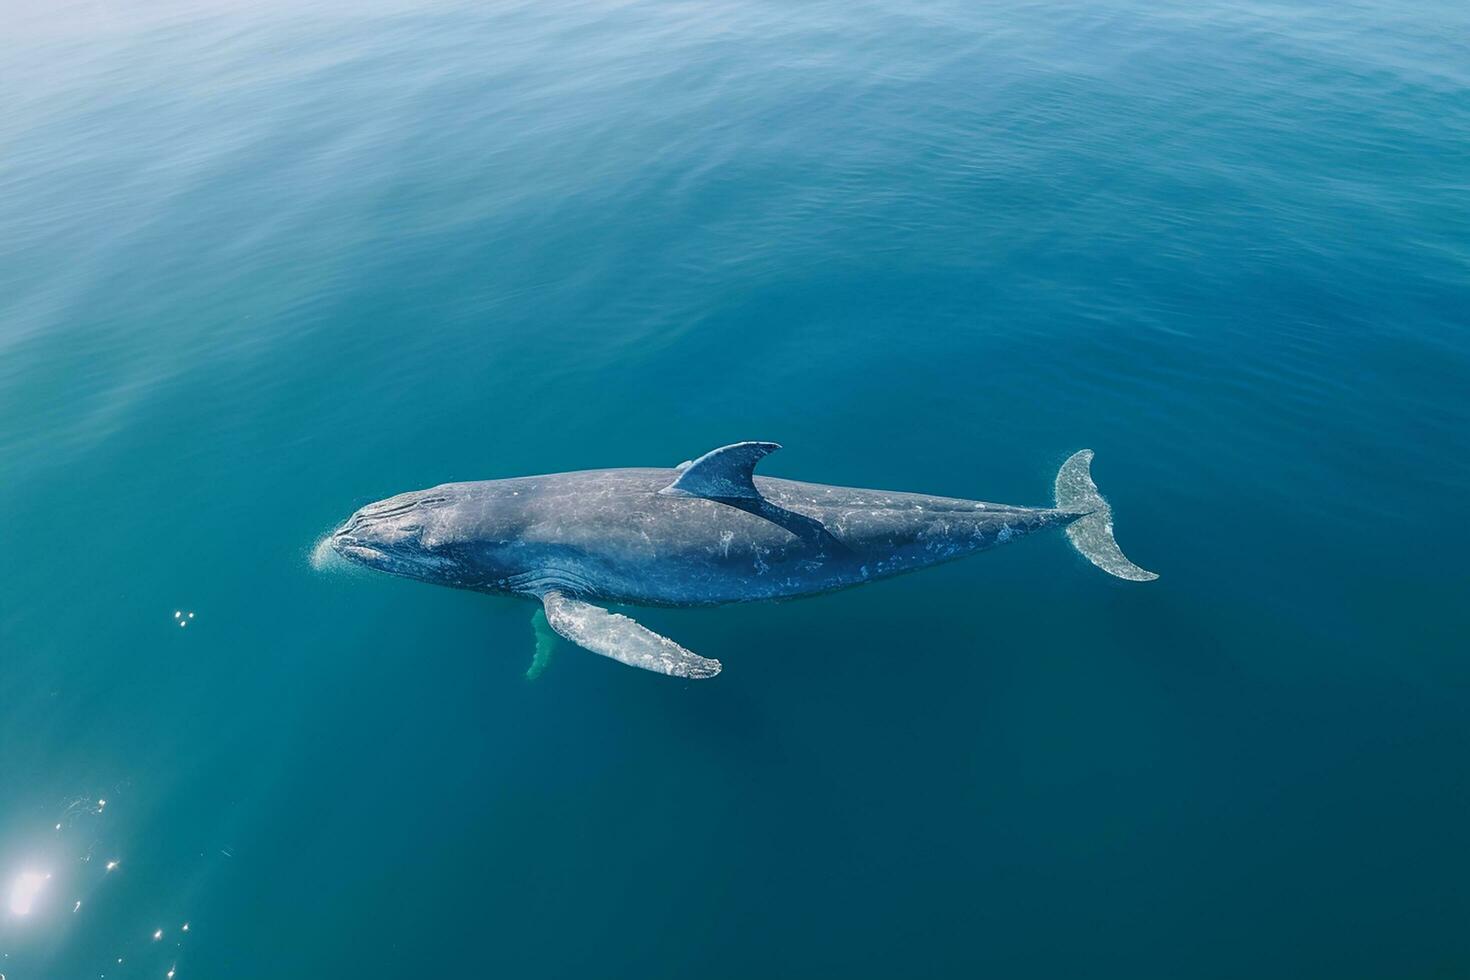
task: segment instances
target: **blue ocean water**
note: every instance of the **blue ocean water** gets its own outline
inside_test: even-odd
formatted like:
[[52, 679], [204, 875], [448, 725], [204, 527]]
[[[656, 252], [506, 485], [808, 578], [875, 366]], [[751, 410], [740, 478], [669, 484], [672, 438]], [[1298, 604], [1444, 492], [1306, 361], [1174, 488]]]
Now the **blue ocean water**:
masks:
[[[0, 970], [8, 980], [102, 977], [729, 977], [778, 976], [1459, 977], [1470, 974], [1470, 531], [1460, 509], [1470, 495], [1470, 8], [1456, 1], [774, 3], [660, 1], [66, 4], [10, 9], [0, 63], [0, 881]], [[561, 646], [535, 682], [530, 605], [312, 566], [319, 535], [366, 501], [442, 482], [618, 465], [668, 465], [741, 438], [783, 442], [762, 472], [801, 479], [1046, 505], [1058, 463], [1089, 446], [1125, 551], [1163, 578], [1146, 586], [1107, 579], [1054, 535], [848, 593], [777, 605], [637, 612], [640, 620], [726, 667], [713, 682], [675, 683]]]

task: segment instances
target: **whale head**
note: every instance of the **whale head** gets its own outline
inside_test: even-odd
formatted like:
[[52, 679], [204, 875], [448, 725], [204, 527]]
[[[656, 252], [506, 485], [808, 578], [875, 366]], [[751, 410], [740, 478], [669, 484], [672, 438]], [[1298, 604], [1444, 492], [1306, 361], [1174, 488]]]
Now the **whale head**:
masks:
[[392, 574], [444, 584], [459, 584], [463, 563], [445, 529], [451, 526], [455, 499], [444, 487], [401, 494], [367, 505], [356, 512], [329, 536], [331, 548], [348, 561]]

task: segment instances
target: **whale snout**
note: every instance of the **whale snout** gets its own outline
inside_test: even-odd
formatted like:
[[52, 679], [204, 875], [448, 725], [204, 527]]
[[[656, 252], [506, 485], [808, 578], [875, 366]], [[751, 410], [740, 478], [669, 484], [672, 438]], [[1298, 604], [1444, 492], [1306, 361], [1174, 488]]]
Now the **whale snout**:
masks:
[[340, 556], [362, 564], [373, 565], [382, 564], [387, 561], [387, 555], [381, 551], [368, 545], [362, 545], [351, 539], [333, 535], [331, 546]]
[[442, 574], [446, 563], [435, 542], [426, 540], [426, 529], [436, 521], [439, 507], [446, 501], [443, 496], [427, 491], [400, 495], [367, 505], [356, 512], [329, 536], [330, 548], [343, 558], [364, 566], [414, 578], [434, 577]]
[[333, 531], [329, 539], [331, 547], [338, 555], [349, 560], [368, 565], [380, 564], [385, 561], [387, 556], [370, 542], [354, 533], [362, 529], [350, 519], [346, 524]]
[[343, 557], [365, 565], [382, 566], [388, 562], [392, 547], [395, 543], [401, 543], [406, 536], [397, 526], [374, 518], [367, 507], [355, 513], [330, 535], [331, 548]]

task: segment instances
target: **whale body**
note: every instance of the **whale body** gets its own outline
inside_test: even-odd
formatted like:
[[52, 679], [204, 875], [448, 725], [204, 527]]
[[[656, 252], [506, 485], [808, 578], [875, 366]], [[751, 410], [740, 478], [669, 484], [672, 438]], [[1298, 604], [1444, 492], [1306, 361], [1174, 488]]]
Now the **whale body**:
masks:
[[1075, 453], [1057, 473], [1054, 507], [1024, 507], [913, 493], [832, 486], [753, 475], [760, 458], [781, 447], [769, 442], [745, 442], [723, 447], [677, 467], [605, 469], [444, 485], [397, 495], [361, 508], [330, 536], [331, 547], [349, 561], [398, 575], [456, 588], [529, 597], [541, 601], [549, 626], [574, 644], [622, 662], [672, 676], [703, 678], [719, 673], [720, 662], [700, 656], [601, 605], [701, 606], [805, 596], [846, 588], [959, 558], [1046, 528], [1064, 528], [1077, 550], [1109, 574], [1138, 582], [1158, 577], [1127, 560], [1113, 538], [1111, 511], [1090, 477], [1091, 450]]

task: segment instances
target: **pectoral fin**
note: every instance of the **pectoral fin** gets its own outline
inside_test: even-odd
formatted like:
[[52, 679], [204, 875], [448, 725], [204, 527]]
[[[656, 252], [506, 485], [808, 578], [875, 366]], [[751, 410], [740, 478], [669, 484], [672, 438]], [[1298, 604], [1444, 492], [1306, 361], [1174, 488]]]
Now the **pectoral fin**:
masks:
[[700, 657], [671, 640], [649, 630], [630, 618], [552, 590], [542, 598], [548, 624], [565, 639], [585, 649], [631, 666], [671, 676], [699, 679], [715, 676], [722, 669], [719, 661]]
[[549, 664], [556, 641], [556, 635], [550, 628], [543, 610], [538, 609], [533, 616], [532, 623], [535, 639], [535, 650], [532, 662], [525, 674], [527, 680], [533, 681], [539, 678]]

